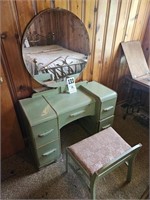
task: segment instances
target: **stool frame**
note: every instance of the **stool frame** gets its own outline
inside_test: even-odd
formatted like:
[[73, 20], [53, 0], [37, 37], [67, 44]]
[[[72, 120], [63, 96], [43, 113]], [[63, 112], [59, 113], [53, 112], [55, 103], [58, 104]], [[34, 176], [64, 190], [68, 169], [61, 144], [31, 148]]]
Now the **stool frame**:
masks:
[[[95, 174], [89, 174], [85, 169], [75, 157], [67, 147], [66, 150], [66, 170], [68, 173], [68, 165], [78, 176], [79, 174], [79, 178], [81, 178], [81, 175], [78, 173], [80, 169], [82, 173], [87, 179], [88, 181], [88, 183], [86, 184], [90, 190], [91, 195], [91, 199], [95, 200], [96, 198], [96, 186], [98, 179], [103, 177], [108, 174], [121, 165], [125, 163], [128, 167], [127, 176], [127, 182], [130, 182], [132, 177], [133, 163], [134, 160], [138, 152], [142, 146], [140, 143], [132, 147], [128, 150], [126, 151], [118, 157], [114, 159], [109, 163], [105, 165], [100, 169], [95, 172], [93, 173]], [[74, 163], [74, 166], [71, 162], [71, 159]], [[75, 167], [76, 164], [76, 169]]]

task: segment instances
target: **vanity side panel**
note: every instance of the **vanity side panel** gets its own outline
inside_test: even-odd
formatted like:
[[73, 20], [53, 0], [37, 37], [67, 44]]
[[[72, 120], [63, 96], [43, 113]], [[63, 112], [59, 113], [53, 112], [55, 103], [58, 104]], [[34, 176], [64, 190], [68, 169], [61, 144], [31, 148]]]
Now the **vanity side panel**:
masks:
[[37, 97], [25, 99], [19, 101], [21, 116], [22, 114], [23, 125], [23, 129], [24, 129], [27, 136], [28, 144], [33, 156], [35, 165], [38, 169], [49, 164], [53, 162], [59, 158], [61, 152], [60, 149], [61, 149], [60, 144], [60, 133], [58, 127], [58, 123], [57, 116], [54, 111], [50, 106], [44, 99], [42, 96], [37, 96]]
[[91, 133], [91, 134], [97, 132], [110, 126], [112, 126], [113, 122], [115, 109], [117, 100], [117, 93], [114, 91], [105, 86], [94, 81], [90, 82], [89, 82], [85, 85], [80, 87], [82, 88], [81, 89], [85, 91], [89, 94], [95, 98], [96, 102], [96, 112], [95, 116], [87, 117], [80, 120], [81, 125], [89, 132], [90, 129]]

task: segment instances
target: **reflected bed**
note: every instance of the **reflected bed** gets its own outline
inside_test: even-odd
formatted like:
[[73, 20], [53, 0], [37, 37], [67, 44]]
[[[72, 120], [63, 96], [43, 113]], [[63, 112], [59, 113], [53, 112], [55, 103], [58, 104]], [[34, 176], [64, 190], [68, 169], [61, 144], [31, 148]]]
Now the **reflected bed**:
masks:
[[55, 81], [57, 81], [64, 80], [66, 77], [74, 75], [73, 76], [79, 75], [79, 74], [83, 69], [84, 68], [86, 63], [87, 63], [87, 56], [81, 53], [76, 52], [62, 47], [63, 46], [57, 45], [47, 45], [45, 46], [37, 46], [25, 48], [23, 48], [23, 56], [25, 63], [26, 66], [30, 74], [37, 79], [42, 82], [54, 80]]

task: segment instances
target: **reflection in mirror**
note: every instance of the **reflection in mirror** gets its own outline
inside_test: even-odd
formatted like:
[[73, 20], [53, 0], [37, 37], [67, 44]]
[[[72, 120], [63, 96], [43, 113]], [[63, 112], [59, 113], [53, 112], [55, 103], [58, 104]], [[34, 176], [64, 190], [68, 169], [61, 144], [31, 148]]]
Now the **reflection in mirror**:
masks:
[[50, 85], [52, 84], [67, 80], [65, 79], [72, 76], [76, 79], [86, 65], [89, 52], [89, 39], [87, 31], [84, 25], [80, 19], [72, 13], [66, 10], [62, 9], [46, 9], [34, 17], [28, 25], [24, 33], [22, 41], [22, 54], [25, 65], [30, 74], [39, 82], [45, 85]]

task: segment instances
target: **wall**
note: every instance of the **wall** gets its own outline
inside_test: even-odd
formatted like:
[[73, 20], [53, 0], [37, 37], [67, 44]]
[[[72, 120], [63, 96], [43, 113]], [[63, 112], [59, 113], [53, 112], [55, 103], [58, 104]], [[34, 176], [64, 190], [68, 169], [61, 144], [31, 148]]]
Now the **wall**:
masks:
[[145, 56], [149, 67], [150, 67], [150, 15], [149, 17], [146, 29], [143, 41], [142, 45], [144, 53]]
[[143, 41], [144, 36], [148, 20], [150, 8], [150, 0], [70, 0], [33, 0], [35, 1], [28, 0], [22, 1], [18, 0], [10, 1], [0, 1], [3, 18], [1, 27], [2, 31], [6, 33], [7, 37], [2, 40], [9, 66], [8, 69], [10, 77], [14, 86], [13, 92], [17, 99], [26, 97], [30, 95], [33, 87], [37, 86], [37, 84], [28, 74], [25, 69], [22, 61], [20, 47], [22, 35], [26, 26], [34, 15], [44, 9], [58, 7], [66, 9], [72, 12], [80, 18], [86, 26], [90, 40], [90, 48], [91, 54], [89, 58], [88, 64], [81, 78], [83, 80], [94, 80], [114, 89], [119, 93], [122, 79], [125, 75], [129, 73], [128, 69], [126, 68], [126, 64], [119, 63], [122, 55], [122, 51], [120, 47], [120, 42], [124, 41], [137, 40]]
[[2, 94], [1, 99], [1, 159], [3, 159], [10, 156], [23, 149], [24, 147], [24, 142], [22, 137], [20, 128], [17, 119], [15, 110], [11, 96], [6, 79], [6, 78], [4, 75], [3, 67], [2, 66], [4, 63], [3, 57], [2, 59], [2, 63], [0, 63], [1, 71], [1, 84], [0, 82]]

